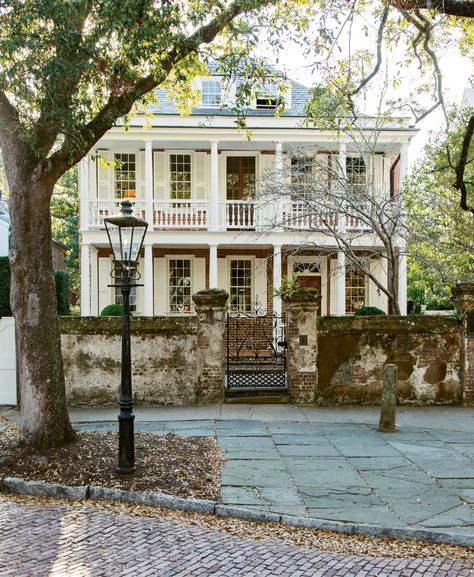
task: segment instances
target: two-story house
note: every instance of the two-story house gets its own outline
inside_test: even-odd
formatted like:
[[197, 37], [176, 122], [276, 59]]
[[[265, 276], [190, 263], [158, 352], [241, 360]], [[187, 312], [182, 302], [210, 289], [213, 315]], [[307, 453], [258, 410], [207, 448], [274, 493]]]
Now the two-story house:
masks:
[[[229, 291], [231, 310], [250, 311], [256, 298], [266, 310], [280, 313], [282, 305], [280, 298], [273, 295], [273, 287], [279, 287], [283, 275], [298, 271], [304, 284], [318, 288], [321, 295], [320, 314], [325, 315], [353, 314], [362, 304], [387, 310], [387, 297], [357, 269], [344, 267], [344, 254], [337, 254], [337, 243], [325, 232], [323, 222], [319, 231], [312, 222], [310, 232], [304, 218], [288, 218], [297, 208], [291, 200], [276, 196], [274, 202], [260, 202], [259, 183], [274, 174], [275, 191], [288, 163], [288, 149], [309, 146], [323, 157], [333, 157], [359, 185], [364, 184], [369, 165], [374, 182], [384, 190], [394, 189], [394, 175], [406, 172], [408, 143], [414, 132], [403, 119], [378, 128], [376, 148], [363, 158], [346, 135], [313, 128], [304, 123], [308, 88], [294, 81], [285, 96], [285, 111], [278, 117], [274, 114], [279, 98], [270, 82], [247, 112], [247, 125], [252, 137], [236, 129], [236, 116], [232, 108], [235, 90], [218, 75], [196, 79], [203, 98], [189, 116], [181, 116], [164, 91], [158, 91], [159, 104], [150, 108], [153, 116], [141, 114], [133, 116], [127, 131], [121, 125], [110, 129], [80, 165], [81, 315], [98, 315], [106, 305], [120, 301], [120, 294], [109, 286], [112, 264], [103, 218], [118, 211], [120, 199], [131, 198], [137, 213], [149, 223], [139, 270], [143, 287], [136, 289], [132, 297], [134, 313], [141, 315], [185, 315], [193, 312], [192, 293], [207, 288], [222, 288]], [[399, 303], [402, 314], [406, 314], [406, 261], [402, 255], [399, 268]], [[387, 272], [380, 259], [371, 258], [371, 272], [384, 283]], [[373, 242], [373, 236], [358, 234], [361, 253]], [[376, 120], [364, 116], [364, 131], [375, 130]], [[95, 155], [114, 162], [109, 164], [94, 160]], [[350, 226], [357, 231], [357, 223], [352, 219]]]

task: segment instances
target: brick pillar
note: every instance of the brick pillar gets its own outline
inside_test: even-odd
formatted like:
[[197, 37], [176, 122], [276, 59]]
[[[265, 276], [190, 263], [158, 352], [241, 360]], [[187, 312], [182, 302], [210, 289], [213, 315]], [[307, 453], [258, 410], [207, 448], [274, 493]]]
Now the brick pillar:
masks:
[[213, 289], [199, 292], [192, 297], [194, 302], [199, 324], [198, 329], [198, 340], [197, 345], [200, 351], [201, 365], [201, 374], [196, 395], [197, 401], [202, 403], [219, 402], [224, 399], [224, 391], [226, 360], [225, 323], [225, 305], [228, 299], [228, 294], [224, 291]]
[[461, 366], [461, 382], [462, 400], [470, 403], [474, 403], [474, 283], [458, 283], [452, 291], [453, 298], [459, 312], [463, 313], [462, 323], [461, 346], [460, 362]]
[[309, 405], [315, 402], [318, 375], [317, 370], [317, 326], [316, 322], [317, 314], [317, 302], [287, 302], [287, 355], [288, 381], [290, 401], [296, 404]]

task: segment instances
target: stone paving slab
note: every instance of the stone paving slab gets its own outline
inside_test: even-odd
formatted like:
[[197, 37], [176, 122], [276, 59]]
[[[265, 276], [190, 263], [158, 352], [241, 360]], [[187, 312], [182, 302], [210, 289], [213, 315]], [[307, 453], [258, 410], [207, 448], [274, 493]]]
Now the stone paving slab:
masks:
[[[216, 435], [225, 462], [222, 471], [222, 501], [228, 505], [278, 513], [342, 521], [414, 528], [426, 528], [474, 536], [474, 434], [470, 431], [457, 431], [405, 426], [393, 434], [380, 434], [373, 423], [344, 423], [316, 422], [317, 411], [304, 410], [305, 416], [310, 415], [314, 422], [294, 422], [278, 420], [256, 420], [252, 418], [205, 418], [185, 420], [174, 417], [171, 421], [158, 420], [155, 432], [152, 420], [137, 424], [145, 430], [159, 433], [172, 431], [182, 435], [197, 434]], [[116, 430], [116, 423], [88, 423], [88, 430]], [[432, 411], [433, 425], [437, 422], [437, 411]], [[243, 410], [238, 415], [252, 414]]]

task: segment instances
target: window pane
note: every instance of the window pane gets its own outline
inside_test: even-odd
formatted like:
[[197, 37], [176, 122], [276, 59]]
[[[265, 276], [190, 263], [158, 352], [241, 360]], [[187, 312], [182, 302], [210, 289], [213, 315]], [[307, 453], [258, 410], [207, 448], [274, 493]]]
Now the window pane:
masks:
[[222, 95], [221, 80], [202, 80], [202, 105], [205, 107], [219, 107], [222, 102]]
[[191, 263], [189, 259], [171, 259], [169, 262], [169, 290], [170, 312], [188, 313], [192, 311], [191, 286]]
[[129, 197], [134, 198], [136, 195], [136, 158], [135, 154], [123, 153], [115, 153], [114, 158], [115, 162], [114, 171], [115, 197], [120, 198]]
[[359, 269], [354, 268], [346, 270], [346, 314], [353, 314], [360, 308], [365, 305], [366, 295], [366, 278], [364, 272]]
[[173, 199], [191, 199], [191, 155], [187, 154], [170, 154], [170, 197]]
[[252, 264], [250, 260], [232, 260], [230, 264], [230, 307], [233, 312], [250, 312], [252, 305]]

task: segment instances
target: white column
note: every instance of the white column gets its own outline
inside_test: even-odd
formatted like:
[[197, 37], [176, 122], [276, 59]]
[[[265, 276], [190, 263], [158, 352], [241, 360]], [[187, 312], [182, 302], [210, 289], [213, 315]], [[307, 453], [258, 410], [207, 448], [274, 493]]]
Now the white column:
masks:
[[144, 247], [144, 305], [143, 310], [144, 312], [144, 316], [153, 316], [154, 312], [153, 307], [153, 259], [152, 244], [145, 244]]
[[283, 179], [283, 145], [282, 141], [275, 141], [275, 186], [276, 196], [274, 210], [274, 222], [277, 226], [281, 226], [282, 217], [284, 212], [284, 198], [282, 189]]
[[151, 140], [146, 140], [145, 144], [145, 211], [146, 219], [151, 229], [153, 226], [153, 147], [152, 149], [153, 144]]
[[407, 174], [408, 166], [408, 143], [406, 143], [401, 146], [400, 151], [400, 190], [402, 190], [403, 185], [403, 181]]
[[91, 293], [90, 272], [90, 255], [89, 244], [81, 244], [81, 300], [80, 302], [81, 316], [91, 316], [90, 297]]
[[218, 230], [220, 225], [224, 226], [224, 223], [219, 223], [219, 215], [221, 212], [219, 209], [219, 174], [218, 163], [219, 165], [218, 156], [218, 141], [214, 139], [211, 143], [211, 155], [210, 178], [210, 201], [211, 205], [210, 207], [211, 219], [210, 217], [211, 230]]
[[[278, 290], [281, 286], [282, 272], [282, 264], [281, 245], [274, 245], [273, 250], [273, 288]], [[282, 304], [281, 297], [277, 296], [273, 296], [273, 312], [277, 315], [281, 315], [282, 311]]]
[[90, 158], [88, 153], [80, 162], [79, 179], [80, 214], [80, 230], [87, 230], [89, 227], [89, 213], [90, 185]]
[[344, 251], [339, 251], [337, 260], [336, 283], [336, 316], [345, 316], [345, 306], [346, 284], [346, 260]]
[[96, 247], [90, 245], [90, 308], [90, 314], [94, 316], [98, 316], [100, 312], [99, 309], [99, 302], [98, 279], [98, 251]]
[[407, 315], [407, 258], [405, 252], [405, 247], [400, 247], [400, 253], [398, 257], [398, 303], [401, 315]]
[[217, 255], [217, 245], [209, 245], [209, 289], [218, 288], [226, 288], [224, 287], [218, 287], [218, 275], [217, 270], [218, 266]]

